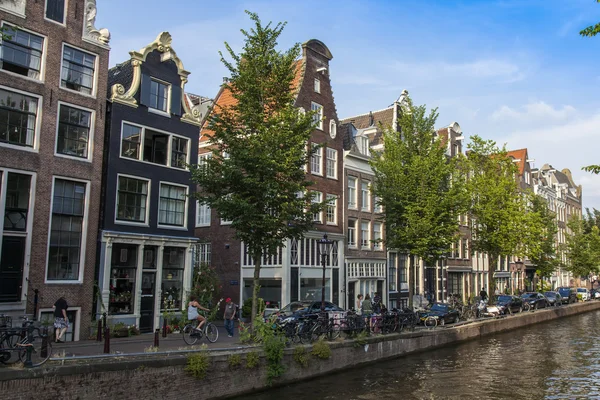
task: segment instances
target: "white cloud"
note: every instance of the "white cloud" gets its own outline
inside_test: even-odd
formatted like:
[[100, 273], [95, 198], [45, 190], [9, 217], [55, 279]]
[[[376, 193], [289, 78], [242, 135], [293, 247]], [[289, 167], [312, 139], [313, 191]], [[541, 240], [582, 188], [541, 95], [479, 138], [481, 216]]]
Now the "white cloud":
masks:
[[533, 123], [537, 124], [554, 123], [569, 120], [577, 115], [577, 110], [573, 107], [569, 105], [565, 105], [558, 109], [542, 101], [527, 104], [519, 109], [511, 108], [505, 104], [491, 114], [491, 119], [495, 121], [515, 121], [522, 123]]

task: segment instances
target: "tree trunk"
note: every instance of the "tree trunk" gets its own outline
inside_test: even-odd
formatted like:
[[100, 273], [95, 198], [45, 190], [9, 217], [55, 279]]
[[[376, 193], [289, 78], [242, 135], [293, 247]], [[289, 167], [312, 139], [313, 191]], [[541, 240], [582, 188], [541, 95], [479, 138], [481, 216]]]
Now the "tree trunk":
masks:
[[254, 328], [254, 322], [256, 317], [258, 313], [258, 298], [260, 286], [259, 283], [261, 263], [262, 254], [253, 254], [254, 262], [253, 288], [252, 302], [251, 315], [251, 320], [252, 332]]
[[408, 269], [410, 274], [409, 283], [409, 290], [408, 307], [413, 309], [414, 282], [416, 282], [415, 277], [415, 272], [413, 268], [414, 264], [414, 257], [411, 256], [407, 254], [408, 263], [409, 263]]
[[488, 272], [488, 292], [489, 304], [492, 304], [492, 298], [495, 294], [495, 290], [496, 286], [494, 277], [494, 273], [496, 272], [497, 265], [498, 263], [499, 255], [492, 254], [494, 255], [490, 255], [490, 260]]

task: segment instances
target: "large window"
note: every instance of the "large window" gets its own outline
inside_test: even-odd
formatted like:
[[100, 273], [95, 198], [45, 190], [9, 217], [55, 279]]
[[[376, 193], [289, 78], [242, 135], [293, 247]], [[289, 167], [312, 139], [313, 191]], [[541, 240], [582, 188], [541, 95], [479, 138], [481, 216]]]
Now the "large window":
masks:
[[187, 192], [187, 187], [171, 185], [170, 184], [160, 183], [159, 217], [158, 223], [162, 225], [179, 226], [185, 226], [185, 215]]
[[337, 224], [337, 196], [332, 194], [327, 194], [326, 198], [327, 198], [326, 220], [327, 224], [331, 224], [333, 225]]
[[381, 243], [382, 235], [382, 224], [378, 222], [374, 222], [373, 225], [373, 248], [376, 250], [381, 250], [382, 248], [382, 241]]
[[407, 260], [407, 256], [405, 254], [401, 254], [398, 258], [398, 263], [399, 281], [402, 287], [402, 284], [407, 284], [408, 280]]
[[185, 248], [173, 247], [165, 247], [163, 253], [162, 288], [161, 310], [171, 309], [174, 310], [181, 310], [182, 305], [181, 303], [183, 295], [183, 279], [185, 263]]
[[123, 176], [119, 176], [118, 179], [116, 220], [142, 223], [146, 222], [147, 209], [148, 189], [149, 181]]
[[311, 159], [311, 173], [314, 174], [318, 175], [322, 175], [322, 163], [323, 149], [321, 146], [319, 149], [317, 144], [312, 144], [313, 149], [313, 153]]
[[168, 108], [168, 97], [169, 85], [159, 81], [152, 79], [150, 85], [150, 102], [149, 107], [161, 111], [167, 112]]
[[94, 86], [94, 76], [96, 56], [86, 52], [65, 45], [63, 49], [63, 57], [61, 77], [61, 87], [80, 92], [89, 95], [93, 94]]
[[311, 110], [315, 113], [313, 116], [313, 123], [316, 124], [316, 127], [321, 130], [323, 129], [323, 106], [317, 103], [312, 102], [311, 105]]
[[59, 108], [59, 113], [58, 130], [56, 148], [56, 153], [82, 158], [89, 158], [90, 126], [91, 128], [92, 113], [81, 109], [61, 104]]
[[38, 107], [38, 99], [15, 92], [0, 89], [0, 143], [6, 143], [19, 146], [30, 147], [34, 147]]
[[337, 177], [337, 150], [329, 148], [327, 148], [326, 157], [326, 176], [329, 178], [336, 179]]
[[[320, 192], [314, 192], [313, 202], [314, 204], [318, 204], [322, 202], [322, 193]], [[313, 214], [313, 221], [315, 222], [322, 223], [322, 212], [317, 212]]]
[[361, 207], [362, 211], [369, 211], [370, 209], [370, 199], [369, 182], [367, 181], [362, 181], [361, 184]]
[[367, 221], [361, 221], [361, 246], [363, 249], [368, 248], [370, 248], [370, 223]]
[[[12, 231], [24, 232], [27, 228], [27, 221], [29, 208], [31, 181], [31, 175], [20, 174], [9, 172], [7, 176], [6, 199], [4, 213], [4, 226], [3, 228], [5, 232]], [[0, 172], [0, 181], [3, 175]]]
[[390, 253], [388, 260], [388, 283], [389, 291], [397, 291], [397, 253]]
[[45, 17], [48, 19], [52, 20], [61, 24], [64, 24], [65, 10], [65, 0], [46, 0], [46, 4]]
[[44, 38], [35, 34], [23, 31], [10, 25], [2, 24], [6, 31], [2, 33], [3, 38], [1, 44], [1, 69], [35, 79], [41, 79], [41, 73], [42, 57], [44, 42]]
[[349, 221], [348, 219], [347, 235], [348, 245], [350, 247], [356, 247], [356, 220], [354, 220], [350, 219]]
[[357, 179], [353, 177], [348, 177], [348, 208], [355, 209], [357, 208], [357, 199], [356, 201], [357, 193]]
[[189, 139], [167, 133], [155, 131], [145, 127], [123, 122], [121, 138], [121, 156], [127, 158], [183, 169], [187, 168], [189, 149]]
[[137, 266], [138, 246], [130, 244], [115, 243], [112, 247], [110, 291], [109, 300], [109, 314], [130, 314], [134, 311], [136, 287], [135, 283]]
[[79, 280], [83, 229], [86, 189], [86, 183], [59, 179], [55, 179], [52, 205], [51, 225], [47, 280]]
[[196, 226], [210, 226], [211, 218], [211, 211], [210, 207], [206, 204], [201, 204], [197, 201], [197, 217]]

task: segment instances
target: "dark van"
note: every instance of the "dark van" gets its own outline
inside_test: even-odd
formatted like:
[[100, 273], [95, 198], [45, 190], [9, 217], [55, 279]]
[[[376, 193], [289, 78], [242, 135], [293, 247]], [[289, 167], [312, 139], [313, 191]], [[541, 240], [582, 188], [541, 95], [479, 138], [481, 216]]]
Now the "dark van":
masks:
[[567, 304], [576, 303], [577, 301], [577, 295], [576, 290], [575, 288], [565, 287], [559, 287], [556, 291], [561, 295], [563, 304]]

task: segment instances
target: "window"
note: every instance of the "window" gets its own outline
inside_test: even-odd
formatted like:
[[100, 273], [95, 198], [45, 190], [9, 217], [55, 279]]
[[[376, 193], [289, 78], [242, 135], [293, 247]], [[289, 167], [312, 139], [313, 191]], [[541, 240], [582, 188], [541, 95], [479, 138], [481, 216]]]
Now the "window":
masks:
[[[119, 243], [115, 243], [112, 248], [111, 263], [111, 273], [109, 301], [109, 314], [132, 314], [134, 311], [136, 288], [136, 277], [138, 246], [136, 245]], [[144, 278], [142, 278], [142, 292], [143, 294], [146, 284], [154, 285], [152, 281], [148, 281], [144, 282]]]
[[356, 197], [357, 193], [356, 186], [357, 182], [356, 178], [352, 177], [348, 177], [348, 207], [354, 209], [358, 208], [357, 207]]
[[59, 107], [58, 130], [56, 148], [56, 153], [81, 158], [89, 158], [89, 154], [90, 130], [92, 118], [92, 113], [87, 111], [62, 104]]
[[314, 79], [314, 90], [316, 93], [320, 93], [320, 80], [318, 79]]
[[453, 244], [453, 253], [452, 257], [455, 258], [460, 258], [460, 240], [454, 243]]
[[329, 148], [327, 148], [326, 153], [326, 175], [328, 178], [337, 179], [337, 150]]
[[172, 139], [172, 144], [171, 165], [172, 167], [184, 169], [186, 168], [187, 160], [187, 154], [188, 140], [183, 138], [174, 136]]
[[0, 89], [0, 143], [5, 143], [19, 146], [30, 147], [34, 147], [38, 106], [38, 99], [15, 92]]
[[376, 222], [374, 223], [373, 224], [373, 248], [376, 250], [381, 250], [382, 248], [382, 241], [381, 243], [382, 235], [382, 224], [377, 222]]
[[333, 139], [335, 139], [337, 135], [337, 126], [335, 120], [330, 120], [330, 126], [329, 124], [330, 133], [330, 137]]
[[185, 248], [173, 247], [165, 247], [163, 253], [162, 285], [161, 289], [162, 293], [161, 304], [161, 310], [181, 310], [182, 306], [183, 290], [183, 282], [185, 263]]
[[173, 185], [161, 183], [160, 188], [159, 217], [158, 223], [162, 225], [181, 226], [185, 226], [185, 213], [187, 193], [187, 187]]
[[406, 262], [407, 260], [407, 256], [403, 254], [402, 253], [399, 257], [398, 271], [399, 273], [399, 281], [401, 284], [404, 283], [406, 284], [408, 281], [408, 277], [407, 272], [408, 274]]
[[332, 194], [328, 194], [326, 195], [327, 201], [326, 220], [327, 224], [331, 224], [333, 225], [337, 224], [337, 196]]
[[321, 147], [317, 148], [318, 144], [313, 143], [312, 145], [313, 151], [313, 153], [311, 157], [311, 173], [317, 175], [322, 175], [322, 162], [323, 148]]
[[468, 239], [462, 239], [462, 258], [467, 259], [469, 258], [468, 243]]
[[1, 44], [1, 68], [6, 71], [36, 79], [41, 79], [41, 62], [44, 42], [44, 38], [31, 33], [20, 30], [18, 28], [3, 24], [5, 30]]
[[196, 226], [210, 226], [211, 210], [209, 206], [205, 204], [203, 204], [197, 203], [197, 219]]
[[377, 213], [382, 213], [381, 197], [375, 196], [374, 203], [374, 212]]
[[321, 130], [323, 129], [323, 107], [319, 104], [312, 102], [311, 105], [311, 110], [315, 113], [313, 116], [313, 123], [317, 126], [315, 127]]
[[93, 94], [94, 84], [94, 75], [96, 56], [65, 45], [63, 49], [63, 57], [61, 77], [61, 87], [80, 92], [89, 95]]
[[143, 160], [149, 162], [162, 165], [167, 165], [168, 150], [169, 142], [169, 135], [147, 129], [145, 129], [144, 136]]
[[356, 247], [356, 220], [348, 220], [347, 237], [348, 243], [348, 247]]
[[364, 155], [370, 155], [369, 148], [369, 141], [368, 137], [364, 136], [359, 136], [355, 139], [357, 139], [357, 145], [360, 153]]
[[58, 179], [54, 180], [54, 190], [53, 194], [48, 263], [47, 280], [73, 281], [81, 278], [79, 269], [82, 257], [82, 246], [83, 226], [86, 191], [86, 183]]
[[[320, 192], [314, 192], [314, 196], [312, 200], [313, 204], [318, 204], [322, 202], [322, 193]], [[313, 221], [315, 222], [322, 223], [322, 212], [318, 212], [313, 214]]]
[[201, 263], [205, 264], [210, 265], [211, 261], [211, 243], [201, 243], [197, 245], [198, 247], [198, 257], [199, 257], [198, 261]]
[[[31, 187], [31, 175], [20, 174], [10, 172], [7, 173], [6, 192], [6, 200], [4, 210], [4, 224], [3, 228], [5, 233], [9, 231], [25, 232], [27, 229], [27, 223], [30, 199]], [[0, 172], [0, 181], [3, 175]]]
[[361, 221], [361, 247], [364, 248], [370, 248], [370, 223], [367, 221]]
[[148, 190], [149, 181], [123, 176], [118, 176], [117, 202], [116, 219], [122, 221], [127, 221], [141, 223], [146, 223]]
[[397, 267], [396, 263], [397, 255], [396, 253], [391, 253], [389, 254], [388, 263], [388, 271], [389, 271], [388, 275], [389, 291], [397, 291]]
[[140, 158], [140, 145], [142, 133], [142, 128], [140, 127], [124, 123], [122, 130], [122, 137], [121, 156], [129, 158], [138, 159]]
[[150, 85], [150, 102], [149, 107], [158, 110], [162, 111], [167, 112], [168, 97], [168, 93], [169, 85], [152, 79]]
[[361, 207], [362, 211], [369, 211], [370, 209], [370, 201], [369, 182], [367, 181], [362, 181], [361, 184]]
[[64, 24], [65, 10], [65, 0], [46, 0], [46, 4], [45, 17], [48, 19], [52, 20], [61, 24]]

